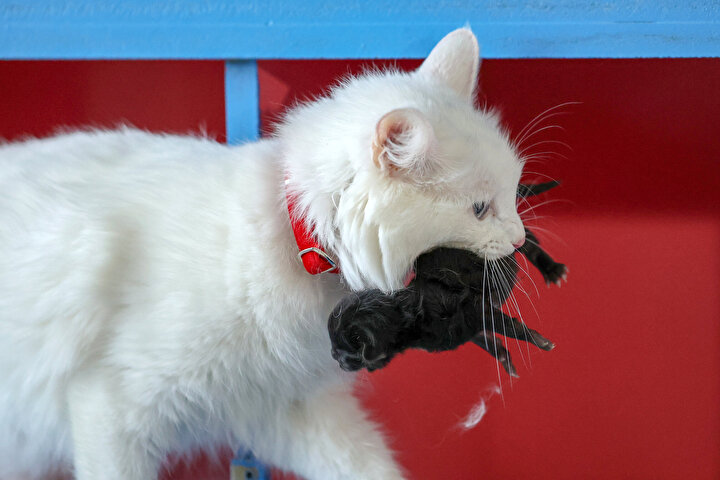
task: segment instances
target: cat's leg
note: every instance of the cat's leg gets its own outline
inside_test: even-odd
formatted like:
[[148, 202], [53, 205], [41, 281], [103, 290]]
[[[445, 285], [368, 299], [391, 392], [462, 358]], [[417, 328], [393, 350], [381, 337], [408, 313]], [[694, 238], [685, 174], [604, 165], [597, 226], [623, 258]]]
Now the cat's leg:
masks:
[[508, 315], [496, 308], [492, 308], [484, 313], [484, 327], [485, 331], [480, 333], [492, 335], [497, 334], [531, 343], [541, 349], [548, 351], [552, 350], [555, 346], [555, 344], [536, 331], [530, 328], [524, 323], [519, 321], [515, 318]]
[[347, 387], [338, 387], [324, 392], [306, 400], [293, 403], [284, 414], [278, 415], [276, 423], [267, 426], [262, 437], [253, 441], [252, 449], [260, 458], [279, 467], [296, 473], [308, 480], [397, 480], [404, 478], [376, 425], [368, 419]]
[[155, 480], [160, 463], [159, 454], [150, 441], [153, 426], [143, 422], [133, 422], [133, 408], [130, 401], [123, 401], [127, 396], [121, 394], [117, 387], [120, 381], [108, 373], [102, 374], [98, 372], [81, 376], [72, 381], [68, 393], [68, 401], [71, 421], [74, 450], [74, 461], [76, 480]]
[[526, 237], [526, 242], [517, 250], [522, 254], [539, 270], [547, 284], [552, 283], [560, 285], [560, 280], [566, 280], [568, 271], [565, 265], [554, 261], [550, 255], [545, 252], [540, 245], [539, 241], [532, 231], [525, 229]]
[[516, 369], [513, 364], [509, 353], [502, 343], [502, 341], [493, 334], [488, 332], [482, 332], [472, 339], [472, 341], [489, 353], [495, 358], [509, 375], [513, 377], [519, 377]]
[[471, 340], [476, 344], [496, 358], [498, 362], [511, 376], [518, 377], [517, 373], [508, 350], [504, 347], [503, 342], [496, 334], [529, 342], [542, 349], [548, 351], [554, 348], [555, 344], [523, 323], [499, 310], [498, 308], [489, 308], [484, 312], [482, 330]]

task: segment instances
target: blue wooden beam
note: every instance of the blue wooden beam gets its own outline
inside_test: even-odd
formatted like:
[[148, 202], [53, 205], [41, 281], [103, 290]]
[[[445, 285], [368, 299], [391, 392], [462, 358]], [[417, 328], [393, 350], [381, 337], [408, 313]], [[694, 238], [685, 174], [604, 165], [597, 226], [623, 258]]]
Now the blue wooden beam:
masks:
[[314, 0], [293, 1], [285, 0], [72, 0], [0, 0], [0, 58], [25, 59], [92, 58], [98, 59], [145, 58], [187, 59], [342, 58], [422, 58], [446, 32], [467, 24], [476, 32], [486, 58], [579, 57], [683, 57], [720, 56], [720, 1], [642, 0], [607, 0], [600, 2], [579, 2], [575, 0], [480, 0], [457, 2], [430, 0], [368, 0], [361, 2]]
[[259, 89], [257, 71], [257, 62], [253, 60], [231, 60], [225, 62], [225, 94], [226, 128], [227, 143], [234, 144], [257, 139], [259, 135]]

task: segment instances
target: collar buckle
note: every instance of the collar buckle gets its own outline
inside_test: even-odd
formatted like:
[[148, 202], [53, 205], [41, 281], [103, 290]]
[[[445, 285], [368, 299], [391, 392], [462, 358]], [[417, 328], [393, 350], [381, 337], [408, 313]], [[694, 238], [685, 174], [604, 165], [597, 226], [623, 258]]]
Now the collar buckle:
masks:
[[337, 262], [330, 257], [327, 253], [320, 249], [316, 247], [310, 247], [302, 250], [298, 252], [298, 258], [302, 264], [303, 262], [303, 256], [309, 253], [315, 253], [330, 265], [330, 267], [322, 271], [318, 272], [318, 274], [329, 273], [338, 270]]

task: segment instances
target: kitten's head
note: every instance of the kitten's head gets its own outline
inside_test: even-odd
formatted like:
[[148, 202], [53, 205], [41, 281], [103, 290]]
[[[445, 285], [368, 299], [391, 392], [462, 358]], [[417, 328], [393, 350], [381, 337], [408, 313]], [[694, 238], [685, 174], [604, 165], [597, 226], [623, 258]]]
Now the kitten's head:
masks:
[[290, 179], [289, 185], [298, 196], [300, 210], [315, 227], [320, 241], [337, 256], [346, 280], [353, 289], [376, 287], [387, 290], [401, 287], [403, 278], [419, 254], [441, 245], [469, 249], [488, 259], [509, 255], [524, 239], [524, 229], [516, 209], [516, 192], [522, 169], [522, 162], [494, 112], [474, 108], [475, 89], [480, 61], [477, 40], [469, 29], [459, 29], [443, 38], [419, 68], [412, 72], [374, 72], [344, 81], [326, 97], [292, 110], [279, 130]]

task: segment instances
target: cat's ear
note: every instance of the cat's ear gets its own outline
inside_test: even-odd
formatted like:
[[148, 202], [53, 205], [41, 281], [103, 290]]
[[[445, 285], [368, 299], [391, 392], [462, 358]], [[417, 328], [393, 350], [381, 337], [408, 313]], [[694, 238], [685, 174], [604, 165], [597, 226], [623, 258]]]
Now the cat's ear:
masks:
[[448, 34], [437, 44], [417, 71], [417, 73], [443, 83], [449, 86], [465, 99], [472, 100], [474, 96], [480, 64], [479, 47], [476, 37], [469, 28], [461, 28]]
[[390, 176], [410, 178], [421, 176], [426, 169], [430, 151], [435, 140], [434, 132], [432, 127], [426, 118], [419, 110], [412, 108], [400, 108], [386, 114], [378, 121], [372, 146], [373, 160], [376, 167]]

